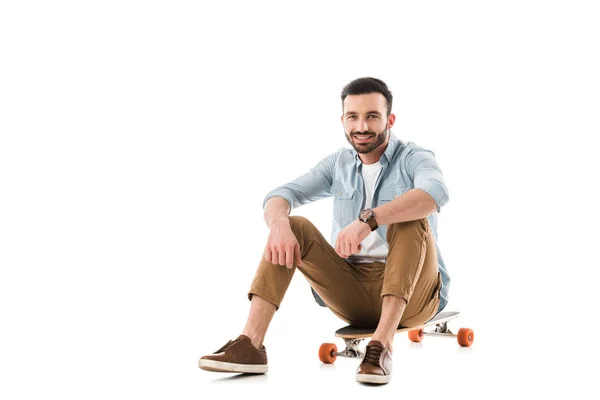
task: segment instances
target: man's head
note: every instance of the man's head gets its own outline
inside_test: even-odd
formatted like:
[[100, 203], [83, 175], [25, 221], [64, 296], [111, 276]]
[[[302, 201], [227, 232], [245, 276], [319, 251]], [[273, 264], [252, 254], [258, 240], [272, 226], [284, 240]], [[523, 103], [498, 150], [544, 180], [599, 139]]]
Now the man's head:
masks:
[[391, 113], [393, 97], [386, 84], [379, 79], [368, 77], [353, 80], [343, 88], [341, 96], [343, 109], [342, 121], [346, 137], [348, 141], [358, 153], [363, 154], [369, 153], [380, 147], [386, 147], [389, 131], [395, 120], [395, 115]]

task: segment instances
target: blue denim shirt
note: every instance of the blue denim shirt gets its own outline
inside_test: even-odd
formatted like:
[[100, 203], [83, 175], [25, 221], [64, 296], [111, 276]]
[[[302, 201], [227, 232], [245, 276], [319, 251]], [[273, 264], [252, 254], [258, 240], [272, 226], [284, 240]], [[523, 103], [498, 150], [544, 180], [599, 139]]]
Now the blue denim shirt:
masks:
[[[307, 203], [333, 196], [333, 221], [330, 245], [335, 246], [338, 235], [342, 229], [357, 219], [359, 212], [363, 209], [365, 194], [362, 172], [362, 162], [353, 148], [342, 148], [321, 161], [308, 172], [289, 183], [283, 185], [268, 193], [263, 202], [263, 208], [270, 197], [281, 197], [287, 200], [291, 210]], [[438, 311], [442, 310], [447, 304], [450, 279], [437, 242], [437, 226], [438, 214], [442, 206], [446, 204], [449, 198], [447, 189], [444, 183], [441, 170], [432, 151], [420, 147], [411, 142], [405, 142], [398, 139], [390, 132], [389, 144], [380, 159], [382, 170], [375, 183], [372, 204], [372, 208], [386, 204], [411, 189], [418, 188], [428, 193], [437, 204], [437, 212], [432, 213], [428, 218], [436, 244], [439, 268], [442, 279], [442, 287], [440, 291], [440, 305]], [[386, 242], [387, 226], [378, 226], [377, 233]], [[315, 298], [320, 305], [324, 304], [313, 291]]]

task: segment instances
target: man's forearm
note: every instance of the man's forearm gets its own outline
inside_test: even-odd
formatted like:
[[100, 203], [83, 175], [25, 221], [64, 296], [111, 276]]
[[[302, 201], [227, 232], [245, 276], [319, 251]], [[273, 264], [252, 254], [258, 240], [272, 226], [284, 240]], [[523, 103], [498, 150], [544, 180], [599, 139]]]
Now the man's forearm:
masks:
[[289, 217], [288, 217], [290, 209], [289, 203], [284, 198], [280, 197], [272, 197], [265, 203], [264, 218], [265, 222], [269, 228], [270, 228], [273, 221], [282, 220], [289, 220]]
[[415, 220], [427, 217], [437, 210], [437, 204], [428, 193], [420, 189], [412, 189], [398, 197], [392, 201], [386, 204], [373, 209], [376, 221], [378, 225], [386, 225], [399, 222], [403, 222]]

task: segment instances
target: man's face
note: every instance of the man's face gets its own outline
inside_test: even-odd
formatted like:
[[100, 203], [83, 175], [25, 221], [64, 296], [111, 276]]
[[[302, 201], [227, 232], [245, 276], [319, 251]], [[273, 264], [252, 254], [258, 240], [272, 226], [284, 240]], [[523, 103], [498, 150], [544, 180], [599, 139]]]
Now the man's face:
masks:
[[389, 130], [393, 124], [395, 119], [394, 115], [387, 116], [387, 105], [385, 97], [379, 93], [369, 93], [371, 94], [349, 95], [344, 99], [342, 120], [346, 137], [348, 141], [358, 153], [364, 154], [369, 153], [385, 143], [388, 136]]

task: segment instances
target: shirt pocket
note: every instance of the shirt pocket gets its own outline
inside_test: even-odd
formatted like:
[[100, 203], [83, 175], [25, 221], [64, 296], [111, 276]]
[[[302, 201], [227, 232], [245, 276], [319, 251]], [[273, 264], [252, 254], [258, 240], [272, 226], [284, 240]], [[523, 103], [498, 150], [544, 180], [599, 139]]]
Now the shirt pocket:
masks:
[[390, 186], [380, 189], [379, 196], [379, 205], [387, 203], [391, 201], [400, 196], [406, 192], [412, 189], [412, 185], [408, 184], [403, 184], [401, 185], [396, 185]]
[[334, 197], [333, 207], [334, 209], [334, 217], [336, 221], [341, 228], [345, 227], [349, 223], [347, 219], [353, 220], [355, 216], [353, 214], [353, 205], [356, 194], [356, 189], [348, 184], [337, 183], [332, 186], [332, 193]]

